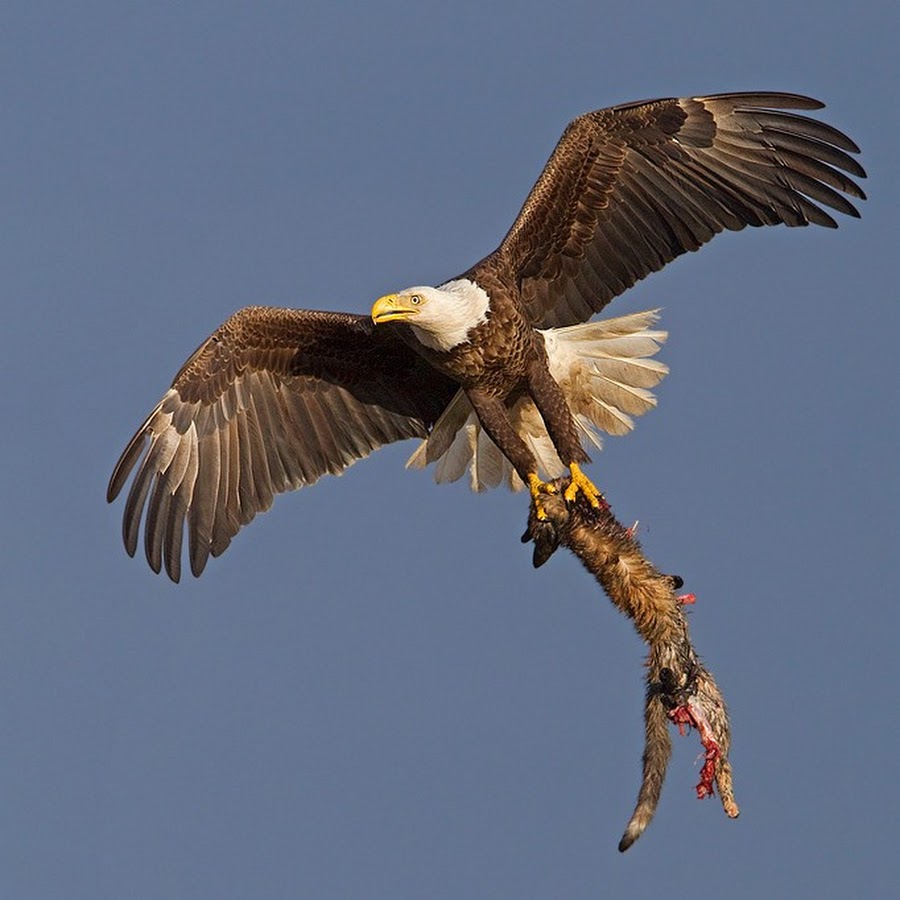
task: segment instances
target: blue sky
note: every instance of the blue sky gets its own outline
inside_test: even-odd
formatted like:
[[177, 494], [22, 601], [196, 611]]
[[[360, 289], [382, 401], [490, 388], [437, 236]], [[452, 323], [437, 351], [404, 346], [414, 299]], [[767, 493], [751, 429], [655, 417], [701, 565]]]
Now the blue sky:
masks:
[[[897, 639], [897, 355], [896, 4], [760, 2], [736, 10], [731, 4], [468, 4], [6, 3], [0, 49], [4, 141], [0, 147], [3, 399], [0, 644], [0, 894], [18, 898], [522, 897], [885, 896], [896, 882]], [[756, 89], [807, 92], [828, 102], [825, 118], [861, 143], [870, 201], [837, 231], [771, 229], [724, 236], [619, 298], [611, 313], [663, 306], [671, 374], [659, 389], [660, 405], [627, 439], [611, 439], [589, 470], [624, 521], [640, 519], [646, 553], [699, 597], [690, 619], [696, 645], [724, 688], [733, 716], [738, 822], [695, 796], [697, 740], [679, 740], [656, 821], [625, 857], [615, 850], [639, 785], [643, 646], [573, 559], [561, 554], [537, 573], [519, 540], [527, 509], [522, 495], [471, 493], [402, 468], [412, 444], [385, 449], [345, 474], [279, 500], [196, 580], [175, 586], [124, 554], [118, 533], [122, 506], [104, 504], [105, 481], [122, 447], [194, 347], [236, 308], [253, 303], [364, 311], [385, 291], [454, 276], [497, 245], [569, 118], [589, 109], [640, 98]]]

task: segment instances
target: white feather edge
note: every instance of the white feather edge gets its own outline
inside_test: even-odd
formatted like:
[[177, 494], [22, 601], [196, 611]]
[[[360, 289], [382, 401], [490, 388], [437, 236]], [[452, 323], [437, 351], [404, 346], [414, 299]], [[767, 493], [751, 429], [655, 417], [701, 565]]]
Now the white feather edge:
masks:
[[[602, 432], [619, 435], [628, 433], [634, 427], [633, 416], [641, 415], [656, 406], [656, 398], [649, 389], [656, 386], [670, 371], [665, 364], [652, 358], [668, 337], [667, 331], [653, 329], [661, 311], [657, 309], [555, 329], [539, 330], [544, 339], [551, 373], [562, 388], [584, 442], [602, 448]], [[525, 487], [505, 457], [483, 430], [464, 392], [459, 391], [435, 424], [428, 438], [423, 441], [407, 461], [407, 468], [423, 468], [433, 461], [435, 482], [444, 483], [456, 481], [468, 471], [471, 489], [479, 492], [506, 482], [513, 491]], [[556, 478], [566, 471], [553, 446], [542, 419], [530, 398], [521, 398], [509, 411], [515, 429], [536, 457], [543, 478]]]

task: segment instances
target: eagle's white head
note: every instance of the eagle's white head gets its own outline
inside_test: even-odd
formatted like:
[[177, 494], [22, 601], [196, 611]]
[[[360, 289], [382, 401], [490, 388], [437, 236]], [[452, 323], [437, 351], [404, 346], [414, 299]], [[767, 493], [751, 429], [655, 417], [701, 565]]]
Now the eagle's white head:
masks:
[[372, 307], [371, 316], [375, 324], [397, 321], [408, 323], [417, 339], [424, 345], [436, 350], [447, 351], [467, 341], [471, 330], [488, 319], [489, 297], [483, 289], [468, 279], [457, 279], [437, 287], [417, 286], [380, 297]]

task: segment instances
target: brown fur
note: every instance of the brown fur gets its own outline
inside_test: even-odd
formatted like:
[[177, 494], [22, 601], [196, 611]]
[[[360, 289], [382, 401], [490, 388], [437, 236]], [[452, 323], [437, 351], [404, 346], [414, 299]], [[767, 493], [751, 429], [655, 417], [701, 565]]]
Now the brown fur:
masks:
[[692, 645], [682, 604], [674, 594], [681, 580], [661, 573], [647, 560], [633, 534], [617, 521], [606, 504], [595, 510], [583, 497], [568, 505], [562, 498], [566, 478], [552, 483], [557, 490], [543, 499], [548, 519], [539, 523], [533, 508], [525, 538], [535, 541], [535, 565], [541, 565], [560, 544], [569, 548], [592, 573], [617, 608], [634, 621], [636, 629], [649, 646], [645, 708], [645, 747], [643, 757], [643, 776], [636, 806], [618, 847], [623, 852], [643, 833], [656, 811], [670, 755], [669, 713], [681, 707], [696, 711], [704, 745], [715, 742], [714, 775], [724, 809], [731, 818], [740, 812], [734, 799], [728, 754], [730, 747], [730, 727], [725, 702], [711, 673], [704, 667]]

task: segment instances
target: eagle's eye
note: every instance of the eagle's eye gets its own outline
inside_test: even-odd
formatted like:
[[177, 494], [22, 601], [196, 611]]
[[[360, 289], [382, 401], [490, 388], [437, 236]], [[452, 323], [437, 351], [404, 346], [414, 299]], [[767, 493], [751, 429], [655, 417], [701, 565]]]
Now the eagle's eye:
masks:
[[419, 305], [421, 301], [420, 295], [415, 294], [410, 297], [410, 303], [413, 305]]

